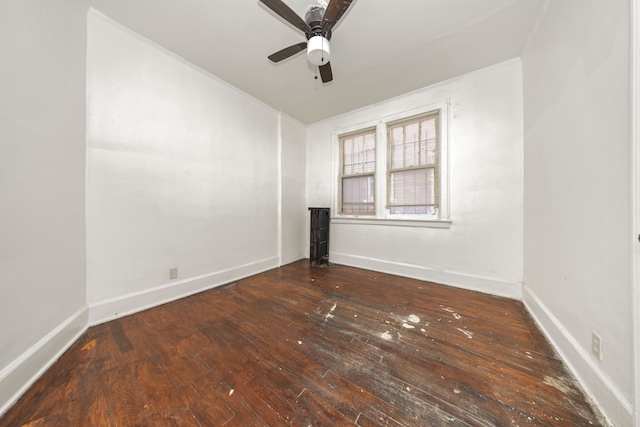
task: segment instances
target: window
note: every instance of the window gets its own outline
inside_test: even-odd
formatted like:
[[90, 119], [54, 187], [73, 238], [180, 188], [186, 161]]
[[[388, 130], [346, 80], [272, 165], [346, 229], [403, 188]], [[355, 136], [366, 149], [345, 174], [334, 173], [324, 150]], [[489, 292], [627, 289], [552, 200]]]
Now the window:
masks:
[[438, 111], [419, 117], [387, 124], [388, 151], [387, 186], [388, 184], [387, 204], [390, 214], [413, 215], [417, 214], [436, 215], [439, 207], [438, 126]]
[[333, 186], [335, 218], [331, 222], [342, 223], [421, 227], [448, 228], [451, 222], [449, 218], [448, 165], [448, 124], [449, 102], [445, 101], [371, 120], [333, 134], [333, 160], [335, 181]]
[[340, 212], [344, 214], [375, 214], [375, 183], [376, 161], [376, 133], [374, 128], [362, 132], [346, 135], [340, 137], [341, 161], [341, 193]]

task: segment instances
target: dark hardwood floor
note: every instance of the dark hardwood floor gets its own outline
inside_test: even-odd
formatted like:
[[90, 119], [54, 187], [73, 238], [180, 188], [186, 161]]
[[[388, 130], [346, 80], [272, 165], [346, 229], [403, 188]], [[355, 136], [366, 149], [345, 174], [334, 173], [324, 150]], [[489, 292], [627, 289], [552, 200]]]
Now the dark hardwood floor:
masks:
[[0, 420], [0, 426], [325, 426], [347, 425], [374, 426], [574, 426], [606, 425], [588, 404], [584, 394], [554, 352], [520, 302], [434, 284], [344, 266], [310, 267], [307, 261], [302, 261], [89, 329]]

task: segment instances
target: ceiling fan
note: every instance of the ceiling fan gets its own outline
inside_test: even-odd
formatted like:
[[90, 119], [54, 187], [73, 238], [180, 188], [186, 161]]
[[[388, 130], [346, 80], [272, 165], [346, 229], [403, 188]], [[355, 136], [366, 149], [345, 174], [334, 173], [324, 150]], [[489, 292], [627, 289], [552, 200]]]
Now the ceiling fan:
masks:
[[327, 83], [333, 80], [330, 62], [330, 41], [333, 28], [348, 9], [353, 0], [330, 0], [327, 6], [318, 5], [310, 6], [303, 19], [281, 0], [259, 0], [278, 15], [303, 32], [307, 38], [307, 42], [301, 42], [285, 48], [268, 56], [269, 60], [276, 63], [292, 56], [306, 49], [309, 62], [319, 67], [320, 75], [323, 83]]

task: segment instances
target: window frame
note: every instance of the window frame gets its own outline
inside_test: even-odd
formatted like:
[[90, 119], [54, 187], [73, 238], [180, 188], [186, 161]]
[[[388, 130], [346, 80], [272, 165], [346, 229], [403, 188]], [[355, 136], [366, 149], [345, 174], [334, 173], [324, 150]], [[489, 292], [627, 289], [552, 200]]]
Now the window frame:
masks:
[[[403, 118], [385, 123], [386, 131], [387, 157], [386, 155], [386, 183], [387, 187], [385, 208], [388, 212], [388, 216], [399, 219], [438, 219], [440, 208], [440, 160], [440, 142], [441, 140], [440, 109], [435, 109], [425, 113]], [[397, 168], [392, 167], [392, 139], [391, 134], [392, 128], [418, 122], [431, 117], [435, 117], [436, 123], [436, 158], [434, 163], [429, 164]], [[393, 173], [399, 173], [407, 171], [422, 170], [429, 170], [434, 169], [434, 195], [435, 205], [438, 213], [434, 214], [404, 214], [392, 213], [391, 197], [392, 177]]]
[[[449, 208], [449, 158], [448, 154], [450, 101], [447, 99], [442, 101], [416, 108], [380, 117], [376, 119], [346, 127], [332, 133], [332, 153], [333, 175], [332, 193], [332, 222], [339, 224], [350, 224], [440, 228], [449, 228], [451, 224]], [[388, 125], [423, 116], [438, 111], [439, 126], [438, 131], [439, 140], [438, 185], [436, 189], [439, 194], [439, 208], [436, 215], [420, 214], [391, 214], [387, 205], [389, 186], [388, 180], [389, 158], [388, 154], [389, 146]], [[375, 189], [374, 204], [375, 214], [345, 214], [341, 212], [341, 182], [342, 155], [340, 143], [340, 137], [376, 128], [376, 164], [374, 182]]]
[[[378, 147], [378, 137], [376, 127], [368, 127], [354, 132], [342, 133], [338, 136], [339, 142], [339, 175], [338, 196], [337, 211], [340, 215], [351, 216], [359, 216], [361, 215], [369, 217], [375, 216], [376, 214], [377, 187], [376, 176], [378, 161], [377, 157]], [[367, 135], [373, 133], [374, 137], [374, 145], [376, 156], [374, 160], [374, 170], [370, 172], [354, 173], [345, 175], [344, 170], [344, 140], [350, 138]], [[374, 190], [373, 193], [373, 212], [369, 213], [363, 212], [355, 214], [353, 213], [344, 213], [343, 210], [343, 183], [344, 179], [361, 178], [363, 177], [372, 177]]]

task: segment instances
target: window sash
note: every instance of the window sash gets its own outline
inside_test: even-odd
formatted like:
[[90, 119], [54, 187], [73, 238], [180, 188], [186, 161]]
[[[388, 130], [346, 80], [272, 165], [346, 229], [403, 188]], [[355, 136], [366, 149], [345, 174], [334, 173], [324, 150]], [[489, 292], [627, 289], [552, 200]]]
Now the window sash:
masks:
[[342, 156], [341, 157], [342, 175], [347, 176], [365, 173], [375, 173], [376, 151], [376, 145], [375, 130], [369, 130], [367, 131], [341, 137]]
[[375, 186], [374, 175], [362, 175], [347, 177], [343, 177], [341, 181], [341, 195], [341, 213], [350, 214], [375, 214]]
[[436, 166], [426, 168], [415, 168], [389, 172], [388, 208], [391, 214], [419, 214], [436, 215], [438, 206], [437, 194], [438, 184], [438, 175]]

